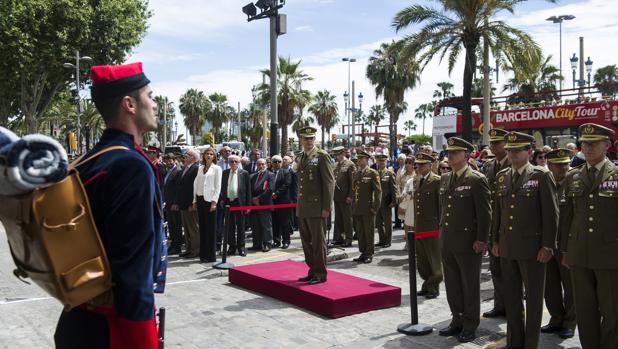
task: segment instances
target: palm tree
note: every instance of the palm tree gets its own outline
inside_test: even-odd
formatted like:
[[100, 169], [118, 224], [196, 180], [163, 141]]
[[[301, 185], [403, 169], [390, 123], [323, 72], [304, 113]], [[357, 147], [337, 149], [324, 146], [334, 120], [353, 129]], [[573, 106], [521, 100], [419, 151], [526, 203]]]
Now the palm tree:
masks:
[[[557, 98], [555, 81], [564, 79], [560, 73], [559, 68], [550, 64], [551, 56], [543, 57], [543, 55], [528, 57], [524, 56], [520, 57], [515, 57], [511, 65], [505, 65], [504, 69], [513, 72], [514, 76], [508, 80], [507, 84], [504, 85], [503, 92], [508, 90], [523, 95], [509, 98], [509, 103], [522, 102], [526, 103]], [[547, 92], [544, 94], [538, 94], [541, 92]]]
[[241, 127], [243, 139], [244, 142], [249, 145], [251, 149], [255, 148], [259, 148], [260, 141], [263, 134], [263, 129], [268, 126], [263, 124], [263, 115], [259, 108], [258, 109], [253, 102], [249, 107], [241, 112], [242, 120]]
[[[288, 126], [297, 118], [302, 118], [302, 112], [304, 108], [310, 101], [310, 93], [302, 88], [303, 83], [312, 79], [299, 68], [302, 61], [293, 62], [288, 58], [279, 57], [277, 70], [278, 120], [278, 124], [281, 129], [281, 154], [287, 153], [288, 149]], [[270, 97], [270, 88], [269, 83], [265, 83], [258, 86], [259, 98], [263, 104], [267, 104]], [[266, 69], [261, 71], [266, 76], [270, 76], [270, 70]]]
[[[223, 94], [215, 92], [208, 97], [210, 101], [211, 107], [205, 114], [205, 119], [211, 123], [213, 129], [218, 130], [222, 127], [224, 123], [229, 121], [231, 116], [235, 114], [235, 110], [230, 106], [228, 104], [227, 96]], [[215, 143], [220, 143], [222, 138], [220, 132], [212, 132], [215, 136]]]
[[488, 44], [493, 56], [499, 59], [504, 56], [508, 58], [518, 55], [532, 56], [540, 54], [540, 48], [530, 35], [518, 29], [508, 26], [502, 21], [490, 21], [491, 17], [504, 10], [513, 13], [515, 5], [522, 0], [434, 0], [440, 4], [442, 8], [436, 9], [421, 5], [412, 5], [397, 13], [392, 24], [398, 31], [415, 24], [425, 24], [419, 32], [408, 35], [403, 39], [402, 52], [403, 56], [418, 61], [423, 69], [434, 57], [438, 57], [441, 62], [447, 56], [449, 74], [451, 73], [463, 48], [465, 50], [464, 73], [463, 78], [462, 135], [464, 139], [471, 141], [472, 136], [471, 95], [473, 76], [476, 69], [477, 53], [481, 39]]
[[434, 109], [435, 109], [435, 105], [432, 103], [427, 103], [419, 105], [415, 110], [415, 114], [414, 117], [417, 119], [421, 119], [422, 121], [422, 133], [424, 136], [425, 126], [425, 120], [427, 117], [431, 117], [432, 114]]
[[408, 138], [410, 135], [411, 131], [416, 130], [417, 127], [413, 120], [408, 120], [404, 122], [404, 128], [407, 132], [408, 130]]
[[594, 75], [594, 81], [597, 86], [598, 90], [601, 92], [602, 96], [610, 96], [614, 97], [618, 91], [618, 69], [616, 65], [609, 65], [604, 67], [599, 68]]
[[438, 99], [438, 100], [448, 98], [454, 96], [453, 92], [452, 91], [454, 86], [452, 83], [448, 82], [438, 82], [437, 85], [439, 89], [438, 90], [434, 90], [433, 94], [433, 98]]
[[[375, 105], [370, 108], [370, 112], [363, 117], [362, 122], [368, 126], [371, 132], [372, 124], [375, 128], [375, 133], [377, 133], [380, 122], [384, 120], [386, 116], [386, 108], [382, 105]], [[377, 134], [373, 139], [377, 140]], [[364, 143], [364, 138], [363, 141]]]
[[321, 127], [322, 135], [321, 143], [323, 150], [325, 147], [325, 129], [329, 129], [333, 127], [333, 122], [337, 117], [338, 110], [334, 95], [331, 95], [329, 90], [317, 91], [317, 93], [313, 99], [313, 104], [309, 107], [308, 111], [314, 115], [318, 125]]
[[[173, 121], [175, 118], [175, 110], [173, 106], [173, 102], [169, 101], [169, 97], [159, 95], [154, 97], [154, 100], [157, 104], [157, 110], [156, 114], [158, 121], [157, 134], [159, 137], [161, 146], [164, 147], [167, 143], [168, 139], [163, 140], [163, 130], [166, 126], [166, 135], [169, 140], [170, 138]], [[164, 118], [167, 123], [167, 125], [164, 125]]]
[[89, 98], [82, 101], [81, 124], [81, 129], [80, 133], [85, 139], [86, 151], [90, 150], [91, 146], [95, 144], [102, 134], [105, 127], [104, 121], [93, 102]]
[[184, 122], [188, 129], [192, 137], [193, 142], [195, 145], [196, 138], [200, 136], [202, 127], [203, 127], [206, 113], [212, 108], [209, 100], [202, 91], [191, 88], [184, 93], [180, 98], [179, 110], [184, 116]]
[[[306, 116], [306, 117], [301, 116], [296, 118], [295, 118], [292, 124], [292, 132], [297, 133], [300, 129], [304, 127], [309, 126], [315, 122], [314, 118], [310, 116]], [[283, 147], [283, 142], [282, 145]]]
[[418, 66], [414, 61], [401, 59], [401, 50], [397, 49], [401, 42], [392, 42], [391, 44], [383, 43], [379, 49], [375, 50], [372, 57], [370, 57], [366, 72], [366, 76], [375, 87], [376, 95], [383, 96], [385, 102], [384, 104], [389, 114], [390, 152], [392, 157], [396, 147], [397, 124], [399, 117], [405, 110], [408, 107], [404, 100], [404, 94], [406, 90], [414, 88], [419, 81]]

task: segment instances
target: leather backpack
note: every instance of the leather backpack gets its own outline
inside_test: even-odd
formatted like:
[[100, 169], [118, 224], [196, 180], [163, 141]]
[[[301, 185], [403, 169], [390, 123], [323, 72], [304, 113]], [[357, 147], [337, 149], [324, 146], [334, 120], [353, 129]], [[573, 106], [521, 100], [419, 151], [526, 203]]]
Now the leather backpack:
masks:
[[19, 196], [0, 196], [0, 220], [5, 228], [12, 257], [16, 267], [13, 274], [25, 283], [28, 277], [47, 293], [61, 302], [67, 310], [87, 302], [111, 289], [112, 285], [111, 271], [103, 245], [94, 222], [87, 194], [76, 167], [90, 161], [106, 152], [128, 148], [121, 146], [111, 146], [96, 153], [82, 161], [81, 157], [71, 164], [67, 176], [61, 181]]

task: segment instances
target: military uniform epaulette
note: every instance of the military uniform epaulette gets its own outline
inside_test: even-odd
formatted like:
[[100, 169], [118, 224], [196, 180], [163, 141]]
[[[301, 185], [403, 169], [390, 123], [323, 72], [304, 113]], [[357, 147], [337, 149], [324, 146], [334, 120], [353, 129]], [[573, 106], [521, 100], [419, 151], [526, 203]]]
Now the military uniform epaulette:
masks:
[[548, 172], [550, 171], [546, 168], [541, 166], [534, 166], [533, 164], [532, 168], [533, 166], [533, 171], [540, 172]]
[[475, 175], [477, 176], [475, 177], [483, 177], [484, 179], [485, 175], [481, 172], [477, 170], [471, 169], [470, 168], [470, 173], [474, 174]]
[[511, 167], [509, 166], [510, 167], [506, 167], [500, 170], [496, 175], [496, 176], [502, 174], [506, 174], [504, 173], [508, 172]]

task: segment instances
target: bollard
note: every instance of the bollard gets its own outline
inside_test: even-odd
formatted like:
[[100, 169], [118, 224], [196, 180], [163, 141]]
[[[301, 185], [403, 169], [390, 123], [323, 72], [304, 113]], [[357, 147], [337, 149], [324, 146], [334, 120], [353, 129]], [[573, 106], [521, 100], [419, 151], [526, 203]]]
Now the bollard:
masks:
[[158, 349], [164, 349], [165, 331], [165, 323], [166, 309], [162, 306], [159, 310], [158, 315], [159, 319], [158, 336]]
[[415, 233], [412, 231], [408, 231], [407, 234], [408, 247], [409, 267], [410, 300], [411, 314], [411, 323], [404, 323], [399, 325], [397, 329], [398, 332], [408, 335], [425, 335], [430, 333], [434, 330], [430, 324], [418, 323], [418, 314], [417, 293], [416, 272], [415, 239]]
[[[213, 267], [217, 269], [224, 269], [226, 270], [234, 267], [234, 263], [228, 263], [226, 253], [227, 255], [228, 241], [227, 243], [228, 234], [230, 227], [229, 221], [230, 215], [230, 205], [226, 203], [225, 208], [225, 221], [222, 250], [222, 259], [221, 263], [215, 264]], [[245, 232], [240, 232], [243, 233]]]

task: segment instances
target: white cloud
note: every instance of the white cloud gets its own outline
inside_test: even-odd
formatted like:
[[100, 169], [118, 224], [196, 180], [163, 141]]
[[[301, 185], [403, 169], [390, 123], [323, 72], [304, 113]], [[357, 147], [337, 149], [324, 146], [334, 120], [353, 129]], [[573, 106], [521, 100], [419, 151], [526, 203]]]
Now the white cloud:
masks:
[[307, 25], [303, 26], [299, 26], [293, 29], [296, 31], [299, 32], [313, 32], [314, 30], [315, 29], [311, 26]]

